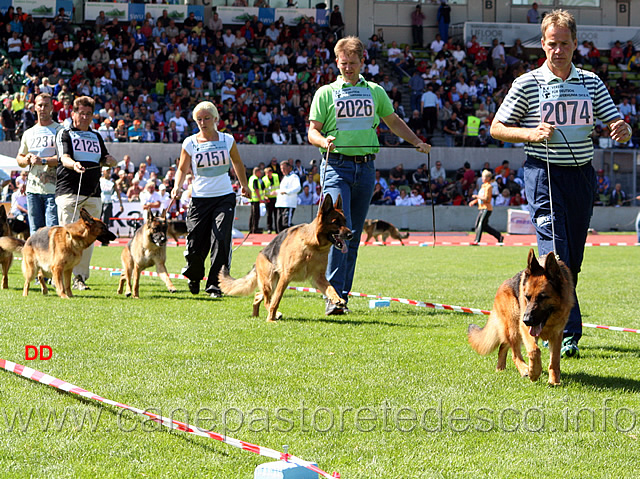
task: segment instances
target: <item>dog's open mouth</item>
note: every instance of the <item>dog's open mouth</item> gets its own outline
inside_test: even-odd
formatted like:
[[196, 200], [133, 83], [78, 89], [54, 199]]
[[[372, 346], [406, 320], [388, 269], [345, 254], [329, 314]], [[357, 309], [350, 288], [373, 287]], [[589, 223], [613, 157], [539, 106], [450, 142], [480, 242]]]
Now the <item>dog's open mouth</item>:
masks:
[[544, 321], [540, 323], [540, 324], [532, 326], [529, 329], [529, 334], [533, 337], [539, 337], [546, 323], [546, 321]]
[[330, 237], [329, 235], [331, 241], [337, 249], [341, 250], [342, 253], [347, 253], [348, 249], [346, 241], [344, 237], [339, 234], [330, 234]]

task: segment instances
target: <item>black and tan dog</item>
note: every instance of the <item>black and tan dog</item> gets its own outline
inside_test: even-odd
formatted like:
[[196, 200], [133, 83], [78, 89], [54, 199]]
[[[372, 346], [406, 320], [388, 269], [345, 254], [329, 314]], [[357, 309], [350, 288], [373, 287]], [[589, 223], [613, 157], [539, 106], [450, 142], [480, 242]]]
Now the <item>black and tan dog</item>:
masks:
[[373, 220], [367, 219], [364, 224], [363, 231], [367, 236], [364, 242], [366, 244], [373, 237], [376, 241], [380, 241], [379, 236], [383, 237], [381, 243], [385, 246], [386, 239], [389, 237], [400, 241], [404, 247], [402, 240], [408, 238], [409, 234], [408, 232], [403, 234], [391, 223], [381, 220]]
[[149, 209], [145, 222], [142, 227], [137, 230], [134, 236], [123, 250], [121, 256], [123, 270], [117, 293], [122, 294], [126, 283], [126, 296], [132, 296], [139, 299], [139, 286], [141, 271], [155, 264], [157, 272], [168, 288], [169, 292], [174, 293], [176, 289], [169, 278], [165, 264], [166, 260], [167, 226], [167, 222], [163, 214], [155, 215]]
[[64, 226], [45, 227], [41, 228], [27, 240], [23, 248], [23, 258], [22, 269], [25, 280], [23, 292], [23, 297], [28, 295], [30, 283], [37, 274], [43, 294], [48, 294], [48, 289], [44, 280], [44, 276], [51, 276], [58, 295], [63, 298], [68, 298], [73, 296], [71, 289], [71, 280], [73, 268], [81, 261], [83, 251], [98, 240], [104, 243], [117, 239], [115, 235], [109, 231], [108, 226], [99, 219], [92, 216], [82, 207], [79, 220]]
[[346, 253], [347, 243], [353, 236], [346, 224], [346, 219], [342, 210], [342, 200], [340, 195], [334, 205], [331, 196], [326, 195], [316, 217], [311, 223], [297, 225], [287, 229], [278, 234], [259, 254], [252, 270], [243, 278], [235, 279], [229, 276], [228, 271], [222, 270], [219, 275], [220, 289], [227, 295], [248, 295], [258, 287], [253, 303], [253, 316], [258, 316], [260, 304], [263, 300], [268, 313], [267, 321], [275, 321], [283, 316], [277, 310], [284, 292], [291, 281], [300, 281], [310, 278], [313, 284], [336, 305], [344, 306], [345, 302], [327, 280], [325, 276], [330, 248], [334, 246]]
[[0, 262], [2, 269], [2, 289], [8, 289], [8, 273], [12, 263], [14, 253], [22, 250], [24, 244], [23, 240], [15, 238], [11, 235], [12, 232], [9, 223], [4, 205], [0, 205]]
[[[549, 383], [554, 386], [560, 383], [560, 362], [563, 331], [574, 303], [574, 285], [570, 271], [564, 263], [556, 259], [554, 254], [550, 253], [537, 260], [532, 248], [528, 256], [527, 268], [502, 284], [496, 294], [492, 311], [485, 327], [481, 328], [472, 323], [468, 330], [468, 340], [475, 351], [483, 355], [489, 354], [499, 346], [497, 370], [505, 370], [508, 349], [511, 348], [514, 363], [522, 376], [529, 376], [531, 381], [536, 381], [542, 373], [540, 349], [537, 344], [538, 338], [548, 341], [550, 350]], [[527, 351], [529, 362], [528, 368], [522, 357], [521, 346], [523, 342]]]
[[167, 236], [173, 238], [178, 245], [179, 243], [179, 237], [185, 237], [188, 233], [186, 225], [186, 221], [181, 219], [171, 219], [167, 221]]

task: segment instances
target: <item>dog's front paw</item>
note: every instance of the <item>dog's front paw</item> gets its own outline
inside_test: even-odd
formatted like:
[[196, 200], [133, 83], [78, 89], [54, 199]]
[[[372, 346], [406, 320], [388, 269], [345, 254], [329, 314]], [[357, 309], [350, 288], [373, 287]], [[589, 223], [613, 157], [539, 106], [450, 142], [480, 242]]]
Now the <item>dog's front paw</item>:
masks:
[[344, 299], [340, 298], [339, 300], [335, 302], [336, 306], [341, 307], [339, 308], [344, 308], [347, 304], [347, 303]]
[[169, 289], [169, 292], [172, 293], [176, 293], [177, 291], [177, 289], [176, 288], [173, 288]]

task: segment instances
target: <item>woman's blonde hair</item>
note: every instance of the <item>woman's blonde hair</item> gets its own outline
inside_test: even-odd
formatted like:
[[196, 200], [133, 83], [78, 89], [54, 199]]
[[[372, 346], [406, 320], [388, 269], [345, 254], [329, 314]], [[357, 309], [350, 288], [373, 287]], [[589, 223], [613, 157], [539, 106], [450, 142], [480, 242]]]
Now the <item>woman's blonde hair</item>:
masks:
[[217, 128], [217, 124], [219, 120], [219, 113], [216, 107], [212, 102], [208, 101], [203, 101], [198, 104], [194, 109], [192, 115], [194, 120], [196, 120], [196, 115], [201, 111], [207, 112], [213, 116], [214, 120], [214, 128], [218, 129]]

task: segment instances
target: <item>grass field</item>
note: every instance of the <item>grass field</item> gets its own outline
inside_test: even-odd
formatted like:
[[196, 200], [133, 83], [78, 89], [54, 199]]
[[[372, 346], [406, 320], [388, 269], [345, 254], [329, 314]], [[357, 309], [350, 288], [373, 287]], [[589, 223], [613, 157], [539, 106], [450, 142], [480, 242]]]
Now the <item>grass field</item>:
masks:
[[[143, 277], [140, 301], [115, 295], [118, 279], [96, 270], [88, 281], [92, 288], [67, 301], [32, 290], [28, 300], [21, 297], [20, 261], [12, 266], [9, 291], [1, 291], [0, 356], [61, 378], [102, 396], [277, 450], [287, 443], [290, 452], [344, 478], [635, 478], [640, 476], [640, 334], [585, 329], [581, 345], [582, 359], [562, 361], [562, 387], [548, 387], [546, 370], [536, 384], [520, 377], [510, 361], [505, 372], [495, 372], [496, 354], [481, 358], [466, 343], [466, 328], [473, 322], [484, 325], [486, 317], [394, 304], [390, 308], [368, 309], [368, 299], [352, 298], [348, 317], [325, 317], [320, 295], [288, 291], [280, 307], [285, 319], [275, 325], [250, 317], [251, 299], [192, 297], [183, 280], [174, 280], [180, 292], [171, 296], [158, 278]], [[141, 417], [0, 371], [0, 476], [4, 478], [52, 478], [173, 477], [252, 478], [255, 466], [269, 460], [215, 441], [167, 430]], [[497, 286], [525, 266], [527, 247], [436, 247], [361, 247], [354, 291], [490, 310]], [[639, 247], [588, 247], [578, 288], [585, 322], [640, 329], [638, 312], [640, 257]], [[241, 247], [234, 254], [232, 274], [241, 275], [250, 269], [259, 247]], [[92, 264], [119, 268], [120, 247], [95, 248]], [[26, 345], [50, 345], [54, 354], [50, 361], [24, 361]], [[183, 264], [182, 249], [169, 248], [169, 271], [178, 272]]]

